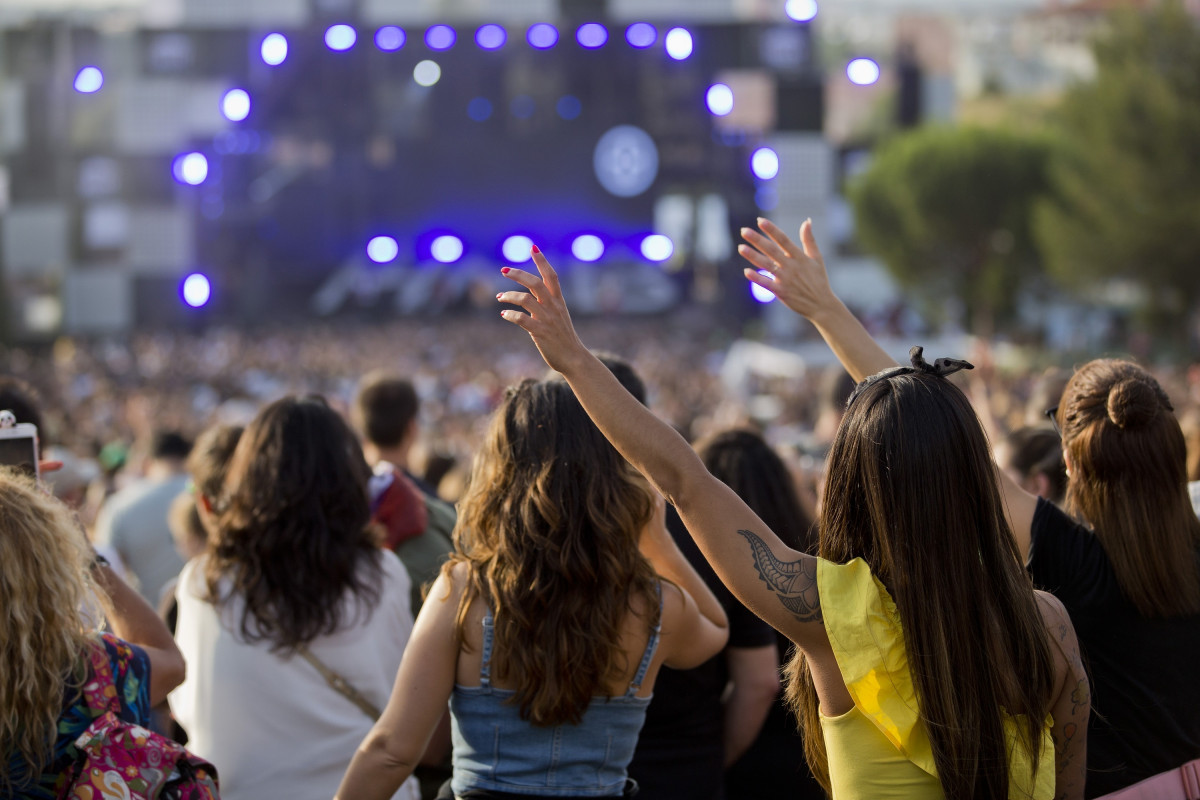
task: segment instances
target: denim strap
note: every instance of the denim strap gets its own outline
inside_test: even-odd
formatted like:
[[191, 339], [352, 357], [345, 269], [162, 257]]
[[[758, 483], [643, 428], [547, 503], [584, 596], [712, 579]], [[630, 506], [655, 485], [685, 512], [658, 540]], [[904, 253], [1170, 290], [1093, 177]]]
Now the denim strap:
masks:
[[482, 621], [483, 629], [483, 642], [481, 656], [481, 675], [480, 680], [482, 688], [486, 689], [490, 688], [490, 662], [492, 653], [494, 634], [494, 619], [491, 611], [488, 607]]
[[650, 636], [639, 667], [625, 696], [629, 698], [635, 697], [640, 690], [641, 686], [656, 650], [662, 625], [662, 615], [663, 605], [661, 580], [655, 583], [658, 597], [659, 609], [658, 620]]

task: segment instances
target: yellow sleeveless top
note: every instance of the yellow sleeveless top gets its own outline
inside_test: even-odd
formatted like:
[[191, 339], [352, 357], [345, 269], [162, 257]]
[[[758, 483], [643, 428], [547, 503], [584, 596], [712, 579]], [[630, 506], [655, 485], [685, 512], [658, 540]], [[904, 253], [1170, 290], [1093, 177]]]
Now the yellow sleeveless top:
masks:
[[[817, 573], [824, 624], [842, 677], [853, 700], [854, 708], [839, 717], [820, 716], [828, 757], [833, 800], [944, 798], [927, 732], [919, 717], [916, 691], [909, 669], [901, 624], [894, 601], [861, 558], [842, 565], [819, 559]], [[1055, 797], [1055, 763], [1049, 716], [1044, 724], [1036, 777], [1032, 772], [1032, 759], [1021, 745], [1014, 720], [1006, 715], [1004, 721], [1009, 743], [1010, 800], [1041, 800]]]

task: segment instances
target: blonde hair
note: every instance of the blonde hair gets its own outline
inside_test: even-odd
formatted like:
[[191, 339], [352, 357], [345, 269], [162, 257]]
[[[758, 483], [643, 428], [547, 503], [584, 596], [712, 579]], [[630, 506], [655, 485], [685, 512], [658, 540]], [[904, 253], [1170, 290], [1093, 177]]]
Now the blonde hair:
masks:
[[68, 689], [77, 691], [86, 673], [84, 656], [92, 639], [91, 621], [104, 619], [88, 569], [91, 553], [84, 534], [65, 505], [40, 490], [30, 479], [12, 469], [0, 468], [0, 610], [0, 736], [0, 751], [7, 756], [0, 764], [0, 795], [12, 789], [8, 755], [19, 753], [28, 765], [31, 777], [46, 768], [57, 733], [57, 725]]

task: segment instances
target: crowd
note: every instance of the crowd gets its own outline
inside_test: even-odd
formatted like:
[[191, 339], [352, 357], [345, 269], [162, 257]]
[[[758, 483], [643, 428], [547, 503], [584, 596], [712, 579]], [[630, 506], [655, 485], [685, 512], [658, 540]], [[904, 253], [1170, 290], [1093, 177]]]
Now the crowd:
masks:
[[1188, 491], [1200, 482], [1200, 370], [1110, 360], [1012, 370], [977, 343], [964, 361], [914, 352], [899, 366], [831, 290], [808, 226], [797, 244], [767, 221], [743, 231], [747, 278], [770, 288], [826, 342], [841, 367], [746, 372], [731, 386], [723, 361], [733, 339], [701, 318], [572, 322], [552, 267], [540, 253], [499, 298], [503, 318], [190, 336], [151, 334], [120, 341], [59, 340], [50, 351], [5, 351], [0, 406], [42, 431], [45, 490], [13, 471], [0, 471], [0, 744], [0, 794], [29, 798], [89, 797], [118, 780], [138, 797], [495, 798], [632, 796], [699, 800], [826, 797], [1081, 798], [1176, 782], [1200, 752], [1200, 522]]

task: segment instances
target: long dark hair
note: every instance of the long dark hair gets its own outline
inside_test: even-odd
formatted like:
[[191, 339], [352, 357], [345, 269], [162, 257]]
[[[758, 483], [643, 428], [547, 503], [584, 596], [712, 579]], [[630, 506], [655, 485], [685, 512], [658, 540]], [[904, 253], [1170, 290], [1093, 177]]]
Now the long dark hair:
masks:
[[[1051, 705], [1055, 674], [1046, 630], [1003, 509], [987, 439], [966, 397], [949, 380], [924, 374], [901, 374], [867, 385], [849, 407], [830, 452], [819, 538], [819, 556], [839, 564], [861, 557], [887, 589], [898, 609], [922, 721], [928, 732], [939, 777], [946, 797], [1006, 800], [1010, 781], [1002, 708], [1017, 720], [1025, 750], [1037, 764], [1044, 721]], [[806, 664], [798, 657], [791, 662], [789, 694], [805, 729], [805, 748], [815, 775], [829, 789], [828, 763], [819, 724], [817, 697]]]
[[722, 431], [695, 444], [695, 449], [709, 472], [731, 488], [787, 546], [802, 552], [815, 552], [816, 537], [811, 520], [799, 502], [793, 477], [780, 457], [756, 432], [743, 429]]
[[209, 597], [219, 604], [235, 594], [245, 601], [239, 632], [249, 641], [270, 641], [275, 649], [289, 651], [343, 626], [347, 591], [354, 596], [355, 615], [372, 611], [380, 595], [381, 563], [376, 537], [368, 529], [370, 514], [367, 491], [370, 473], [353, 433], [341, 417], [317, 397], [287, 397], [262, 409], [240, 438], [227, 475], [217, 534], [211, 539], [205, 572]]
[[467, 611], [475, 597], [482, 598], [494, 612], [496, 635], [492, 667], [498, 676], [514, 683], [521, 716], [537, 726], [579, 722], [591, 699], [629, 667], [618, 644], [627, 614], [642, 609], [648, 632], [659, 618], [654, 569], [638, 550], [639, 536], [654, 511], [648, 487], [596, 428], [564, 380], [526, 381], [508, 390], [475, 460], [468, 490], [460, 502], [454, 554], [442, 570], [448, 574], [458, 562], [467, 564], [469, 578], [458, 609], [457, 632], [461, 641]]
[[1086, 364], [1074, 374], [1064, 391], [1057, 415], [1071, 467], [1066, 500], [1067, 509], [1083, 518], [1093, 529], [1108, 557], [1124, 595], [1146, 617], [1171, 617], [1200, 612], [1200, 564], [1196, 563], [1200, 540], [1200, 525], [1187, 492], [1186, 441], [1167, 395], [1152, 376], [1132, 362], [1100, 358]]

